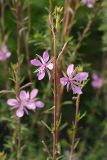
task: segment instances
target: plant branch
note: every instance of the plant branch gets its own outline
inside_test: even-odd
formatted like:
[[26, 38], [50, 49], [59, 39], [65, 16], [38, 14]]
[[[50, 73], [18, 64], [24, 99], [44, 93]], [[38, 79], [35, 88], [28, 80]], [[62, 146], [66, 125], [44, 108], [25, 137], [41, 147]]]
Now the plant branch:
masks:
[[68, 44], [68, 40], [67, 42], [65, 42], [60, 53], [59, 54], [57, 58], [57, 62], [61, 61], [64, 53], [66, 52], [64, 52]]
[[[28, 44], [29, 34], [31, 26], [31, 20], [30, 7], [28, 1], [29, 0], [26, 1], [27, 5], [27, 9], [28, 21], [28, 25], [27, 30], [25, 30], [23, 31], [24, 37], [25, 48], [26, 54], [26, 59], [27, 63], [28, 73], [29, 80], [32, 84], [32, 74], [30, 60], [30, 53]], [[22, 7], [22, 21], [24, 17], [24, 11]], [[23, 22], [22, 23], [23, 25]], [[23, 27], [24, 29], [24, 26]]]
[[75, 147], [74, 149], [75, 144], [76, 136], [78, 125], [78, 117], [79, 109], [80, 99], [80, 95], [78, 95], [76, 101], [76, 108], [75, 119], [73, 131], [72, 140], [71, 149], [69, 159], [70, 160], [74, 159], [73, 158], [73, 154]]
[[77, 45], [74, 49], [72, 53], [71, 60], [75, 60], [76, 55], [78, 50], [81, 46], [81, 45], [87, 34], [91, 27], [92, 27], [93, 23], [95, 20], [97, 16], [97, 13], [98, 15], [100, 8], [101, 10], [101, 5], [99, 5], [96, 9], [93, 17], [88, 23], [84, 30], [83, 31], [83, 32], [80, 37], [80, 39]]
[[[54, 63], [53, 61], [54, 65], [54, 75], [53, 73], [54, 81], [54, 122], [53, 137], [53, 160], [56, 160], [56, 156], [57, 150], [56, 151], [57, 141], [57, 70], [56, 55], [56, 48], [57, 34], [56, 28], [54, 28], [53, 20], [52, 15], [52, 8], [51, 10], [51, 11], [49, 15], [49, 19], [50, 25], [52, 31], [54, 44], [53, 49]], [[50, 0], [50, 6], [52, 7], [52, 1]]]
[[[16, 72], [17, 70], [16, 75], [16, 80], [15, 84], [16, 88], [16, 98], [19, 94], [20, 88], [20, 73], [21, 59], [20, 53], [21, 45], [21, 38], [20, 27], [21, 29], [20, 24], [19, 9], [20, 1], [18, 0], [16, 2], [16, 13], [17, 27], [18, 34], [17, 39], [17, 54], [18, 62], [16, 66]], [[17, 143], [17, 156], [16, 160], [20, 160], [21, 158], [21, 126], [20, 119], [16, 117], [17, 125], [17, 129], [16, 133], [17, 132], [16, 136], [18, 137], [16, 137]]]
[[62, 38], [62, 44], [64, 42], [64, 38], [65, 38], [67, 33], [69, 21], [70, 21], [70, 14], [71, 4], [72, 0], [66, 0], [65, 3], [65, 7], [66, 5], [64, 15], [63, 25]]
[[[60, 85], [60, 78], [62, 65], [62, 61], [64, 56], [62, 56], [66, 53], [68, 46], [68, 42], [70, 41], [64, 42], [65, 41], [65, 37], [66, 37], [70, 34], [72, 27], [74, 23], [77, 12], [80, 5], [80, 3], [77, 3], [78, 1], [76, 3], [76, 5], [72, 16], [70, 19], [71, 11], [71, 6], [72, 0], [67, 0], [66, 3], [64, 18], [63, 24], [62, 39], [62, 49], [58, 56], [57, 60], [58, 66], [58, 71], [57, 75], [58, 73], [57, 79], [58, 89], [57, 94], [58, 92], [57, 107], [57, 119], [59, 119], [60, 115], [60, 111], [61, 101], [63, 93], [63, 89]], [[58, 138], [58, 135], [57, 136]]]

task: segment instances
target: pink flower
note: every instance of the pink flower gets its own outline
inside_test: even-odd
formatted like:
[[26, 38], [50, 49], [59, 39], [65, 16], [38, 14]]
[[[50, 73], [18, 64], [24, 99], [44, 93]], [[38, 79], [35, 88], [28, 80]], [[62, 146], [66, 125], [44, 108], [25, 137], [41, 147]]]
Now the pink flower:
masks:
[[31, 60], [31, 64], [39, 68], [34, 72], [38, 72], [37, 73], [38, 80], [41, 80], [45, 77], [46, 71], [49, 77], [50, 80], [51, 75], [50, 74], [50, 70], [54, 69], [53, 68], [52, 58], [50, 61], [49, 59], [49, 55], [47, 51], [46, 51], [43, 53], [43, 57], [42, 57], [38, 55], [37, 55], [39, 59], [40, 60], [36, 59]]
[[1, 47], [0, 48], [0, 61], [6, 61], [11, 55], [11, 54], [8, 49], [6, 45], [6, 44], [3, 43]]
[[82, 2], [86, 5], [88, 6], [86, 7], [93, 8], [95, 4], [95, 0], [82, 0]]
[[91, 83], [93, 88], [101, 88], [103, 84], [103, 78], [99, 76], [95, 73], [93, 73], [92, 76], [92, 83]]
[[16, 99], [9, 99], [7, 100], [7, 104], [10, 106], [12, 106], [12, 109], [16, 109], [16, 116], [19, 117], [19, 118], [24, 116], [24, 113], [28, 114], [28, 110], [33, 110], [33, 112], [36, 108], [36, 107], [40, 108], [44, 107], [44, 103], [43, 102], [38, 100], [36, 97], [38, 93], [38, 89], [33, 89], [31, 92], [31, 93], [24, 91], [25, 90], [20, 91], [18, 98], [17, 96]]
[[81, 81], [82, 83], [85, 79], [86, 81], [88, 77], [88, 73], [84, 72], [81, 72], [76, 74], [76, 70], [74, 70], [74, 65], [72, 64], [70, 64], [67, 69], [67, 74], [64, 73], [64, 77], [60, 78], [60, 82], [63, 86], [67, 85], [67, 90], [70, 89], [74, 90], [73, 91], [73, 94], [82, 94], [81, 87]]

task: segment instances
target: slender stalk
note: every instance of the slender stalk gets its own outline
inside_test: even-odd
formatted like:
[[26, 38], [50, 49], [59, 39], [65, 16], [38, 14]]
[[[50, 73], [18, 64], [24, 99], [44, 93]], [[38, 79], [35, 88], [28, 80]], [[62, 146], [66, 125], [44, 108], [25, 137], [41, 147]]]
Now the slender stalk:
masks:
[[59, 63], [59, 59], [61, 61], [63, 57], [63, 54], [66, 52], [64, 52], [66, 48], [67, 44], [68, 46], [68, 42], [69, 41], [65, 42], [62, 48], [62, 49], [59, 54], [57, 58], [57, 63]]
[[56, 159], [56, 151], [57, 137], [57, 133], [56, 135], [57, 131], [57, 123], [56, 125], [57, 121], [57, 68], [56, 64], [57, 66], [56, 61], [56, 34], [54, 31], [54, 128], [53, 141], [54, 139], [53, 148], [53, 160]]
[[19, 118], [17, 118], [17, 133], [18, 131], [17, 136], [18, 136], [17, 141], [18, 141], [17, 146], [17, 160], [21, 160], [21, 123]]
[[75, 6], [72, 17], [71, 16], [71, 21], [68, 25], [68, 29], [67, 34], [68, 36], [72, 30], [72, 28], [74, 24], [77, 13], [81, 3], [82, 2], [77, 0]]
[[[28, 69], [28, 71], [29, 80], [32, 84], [32, 75], [31, 70], [30, 57], [28, 43], [28, 33], [26, 33], [25, 38], [25, 47], [26, 53], [26, 57]], [[32, 85], [31, 84], [31, 86], [32, 86]]]
[[[54, 122], [53, 137], [53, 160], [56, 160], [57, 148], [56, 149], [57, 145], [57, 95], [58, 97], [57, 90], [57, 69], [56, 54], [56, 49], [57, 45], [56, 47], [57, 39], [57, 32], [55, 27], [54, 29], [52, 14], [52, 10], [51, 10], [49, 15], [49, 19], [50, 25], [52, 31], [54, 44], [53, 48], [53, 52], [54, 62], [53, 60], [54, 66], [54, 72], [53, 76], [54, 80]], [[50, 0], [50, 5], [52, 8], [52, 1]]]
[[[30, 60], [30, 54], [28, 42], [29, 38], [29, 34], [31, 26], [31, 20], [30, 7], [28, 1], [29, 0], [26, 0], [27, 5], [27, 9], [28, 21], [28, 25], [27, 30], [23, 30], [24, 39], [25, 47], [26, 56], [27, 66], [28, 72], [29, 82], [33, 83], [32, 82], [32, 74]], [[22, 28], [26, 28], [26, 25], [25, 27], [23, 22], [24, 16], [24, 10], [22, 7], [21, 12], [22, 24]], [[32, 88], [32, 85], [31, 86]]]
[[[52, 44], [53, 40], [53, 37], [52, 30], [50, 30], [50, 50], [53, 51], [53, 42]], [[50, 15], [51, 20], [49, 21], [52, 21], [52, 3], [50, 1], [50, 5], [49, 9], [51, 16]], [[53, 53], [52, 54], [53, 56]]]
[[[69, 36], [70, 33], [75, 20], [75, 18], [77, 14], [78, 9], [80, 4], [77, 0], [76, 2], [76, 5], [74, 9], [74, 11], [72, 17], [70, 16], [71, 14], [70, 9], [71, 11], [71, 8], [72, 0], [67, 0], [66, 3], [64, 17], [63, 25], [62, 36], [62, 49], [58, 56], [57, 60], [58, 64], [57, 75], [58, 73], [57, 79], [58, 89], [57, 93], [58, 91], [57, 107], [57, 119], [59, 119], [60, 115], [61, 106], [61, 102], [64, 89], [60, 86], [60, 78], [61, 74], [62, 62], [64, 55], [65, 54], [68, 47], [68, 42], [65, 42], [65, 37]], [[57, 132], [57, 136], [58, 138], [58, 134]]]
[[[61, 51], [58, 56], [57, 61], [57, 65], [58, 63], [57, 68], [57, 87], [58, 85], [57, 90], [57, 95], [58, 93], [57, 102], [57, 121], [59, 120], [60, 116], [61, 102], [63, 89], [62, 88], [60, 85], [60, 78], [62, 65], [62, 61], [64, 53], [66, 53], [66, 49], [67, 49], [68, 42], [65, 42], [65, 37], [67, 37], [68, 23], [69, 25], [70, 19], [70, 13], [71, 15], [70, 11], [71, 5], [72, 0], [67, 0], [65, 3], [65, 7], [64, 18], [63, 22], [62, 37], [61, 39], [62, 43], [62, 47]], [[57, 131], [57, 140], [59, 136], [58, 130]]]
[[[16, 81], [16, 98], [19, 94], [20, 88], [20, 71], [21, 59], [20, 55], [21, 41], [20, 28], [20, 24], [19, 9], [20, 1], [18, 0], [16, 2], [16, 12], [17, 26], [18, 35], [17, 36], [17, 55], [18, 61], [17, 66]], [[16, 137], [17, 143], [17, 153], [16, 160], [20, 160], [21, 158], [21, 126], [20, 119], [16, 117], [17, 125], [17, 132], [16, 136], [18, 137]]]
[[[71, 61], [75, 60], [76, 56], [76, 54], [78, 50], [81, 46], [82, 43], [86, 36], [86, 35], [89, 31], [93, 24], [93, 23], [95, 20], [96, 19], [97, 15], [99, 12], [101, 8], [101, 4], [99, 4], [95, 11], [93, 18], [89, 21], [81, 36], [81, 37], [77, 45], [74, 49], [72, 53], [71, 60]], [[71, 31], [74, 24], [75, 18], [77, 14], [78, 9], [80, 5], [80, 2], [78, 1], [77, 0], [76, 4], [73, 15], [72, 15], [70, 23], [69, 21], [67, 22], [69, 22], [67, 26], [68, 26], [68, 30], [66, 27], [67, 30], [66, 31], [66, 36], [69, 35]], [[63, 44], [64, 49], [61, 49], [63, 50], [59, 53], [58, 60], [58, 75], [60, 78], [61, 71], [61, 67], [62, 63], [61, 65], [64, 56], [63, 56], [67, 49], [68, 45], [69, 44], [65, 44], [65, 48], [64, 45]], [[59, 85], [58, 92], [58, 97], [59, 95], [58, 102], [58, 107], [57, 107], [58, 109], [57, 113], [59, 117], [60, 111], [61, 101], [64, 89], [60, 87], [59, 82], [58, 80], [58, 87]], [[64, 39], [62, 36], [62, 41], [63, 43], [63, 39]], [[65, 10], [67, 10], [66, 7]], [[65, 5], [68, 6], [70, 5]]]
[[[4, 0], [1, 0], [0, 2], [1, 8], [0, 6], [1, 10], [1, 34], [3, 35], [1, 35], [3, 43], [5, 43], [5, 16], [4, 18], [5, 14], [5, 4]], [[7, 78], [8, 76], [8, 61], [5, 61], [5, 63], [3, 63], [4, 71]], [[9, 84], [7, 80], [5, 83], [5, 88], [8, 89], [9, 87], [8, 88]]]
[[[57, 96], [58, 94], [57, 99], [57, 121], [59, 121], [60, 116], [61, 102], [63, 88], [60, 86], [60, 78], [61, 70], [60, 66], [61, 68], [61, 63], [60, 63], [63, 56], [64, 51], [68, 43], [69, 42], [65, 42], [65, 43], [62, 48], [62, 49], [57, 58], [57, 67], [58, 65], [57, 70], [57, 87], [58, 85], [57, 90]], [[58, 142], [59, 135], [59, 131], [57, 128], [57, 134], [56, 132], [57, 136], [57, 140]]]
[[70, 19], [70, 12], [71, 4], [72, 0], [66, 0], [65, 3], [65, 7], [66, 5], [64, 15], [63, 25], [62, 38], [62, 44], [64, 42], [64, 38], [67, 36], [68, 26]]
[[[7, 78], [8, 76], [8, 60], [4, 63], [3, 62], [4, 71]], [[5, 83], [5, 89], [9, 89], [9, 82], [8, 79]]]
[[4, 18], [4, 14], [5, 8], [4, 7], [5, 3], [4, 5], [4, 0], [1, 0], [1, 8], [0, 6], [1, 10], [1, 29], [2, 33], [1, 31], [2, 35], [2, 39], [4, 40], [4, 36], [5, 28]]
[[[19, 2], [21, 1], [17, 0], [16, 3], [16, 13], [17, 27], [18, 34], [17, 37], [17, 51], [18, 65], [19, 63], [20, 64], [20, 51], [21, 43], [20, 45], [21, 40], [20, 29], [20, 23], [19, 10]], [[19, 65], [18, 69], [19, 74], [20, 72], [20, 65]]]
[[74, 128], [72, 136], [72, 141], [70, 154], [69, 159], [70, 160], [74, 159], [73, 158], [74, 148], [75, 150], [74, 145], [75, 147], [76, 136], [78, 125], [78, 117], [79, 109], [80, 99], [80, 95], [78, 95], [76, 101], [76, 110], [75, 117]]

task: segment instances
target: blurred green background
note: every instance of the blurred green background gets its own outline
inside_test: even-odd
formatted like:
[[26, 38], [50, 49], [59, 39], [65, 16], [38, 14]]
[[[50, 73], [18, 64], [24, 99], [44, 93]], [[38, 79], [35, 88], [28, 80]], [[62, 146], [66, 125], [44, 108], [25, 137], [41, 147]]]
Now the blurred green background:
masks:
[[[85, 71], [89, 72], [89, 80], [83, 91], [84, 94], [81, 96], [80, 109], [80, 113], [85, 115], [80, 121], [78, 130], [79, 144], [76, 150], [76, 157], [81, 160], [107, 160], [107, 92], [107, 70], [106, 72], [107, 64], [107, 22], [106, 24], [107, 16], [107, 2], [105, 1], [103, 5], [95, 19], [92, 26], [78, 51], [75, 61], [74, 60], [75, 65], [82, 65]], [[46, 160], [47, 154], [44, 148], [42, 141], [46, 143], [50, 150], [51, 150], [52, 135], [45, 126], [41, 123], [41, 120], [45, 121], [51, 127], [53, 120], [53, 116], [52, 112], [46, 111], [53, 106], [53, 95], [52, 90], [49, 86], [48, 78], [45, 78], [42, 82], [38, 81], [36, 75], [33, 73], [34, 69], [32, 66], [32, 73], [34, 85], [36, 88], [40, 89], [39, 93], [39, 97], [45, 102], [45, 108], [35, 113], [30, 113], [22, 119], [22, 137], [23, 153], [22, 160]], [[46, 0], [29, 0], [30, 9], [31, 17], [31, 26], [30, 30], [29, 39], [30, 59], [35, 58], [36, 54], [40, 54], [41, 55], [44, 50], [48, 50], [51, 57], [52, 55], [50, 48], [50, 42], [49, 35], [50, 33], [48, 21], [49, 7], [49, 2]], [[13, 114], [10, 110], [6, 103], [7, 97], [11, 97], [11, 95], [0, 95], [0, 148], [1, 156], [0, 160], [5, 159], [5, 155], [7, 156], [6, 160], [14, 160], [14, 148], [15, 144], [14, 139], [13, 132], [15, 129], [15, 124]], [[70, 128], [74, 119], [75, 108], [75, 104], [72, 100], [72, 92], [68, 93], [65, 88], [62, 101], [61, 110], [61, 124], [65, 124], [65, 127], [61, 130], [59, 135], [61, 147], [61, 154], [65, 155], [69, 152], [70, 132]], [[70, 35], [72, 38], [65, 56], [62, 63], [62, 70], [66, 70], [67, 65], [72, 62], [70, 56], [75, 47], [78, 42], [83, 30], [94, 13], [94, 9], [90, 9], [82, 4], [79, 8], [75, 19], [75, 23], [72, 28]], [[14, 2], [11, 0], [5, 0], [5, 14], [4, 18], [5, 22], [5, 34], [8, 35], [7, 43], [8, 47], [12, 54], [11, 58], [9, 59], [8, 63], [9, 77], [10, 75], [10, 67], [13, 62], [14, 65], [17, 61], [16, 51], [17, 45], [16, 18], [15, 20]], [[24, 38], [22, 36], [21, 45], [21, 54], [23, 58], [23, 61], [21, 69], [21, 76], [24, 77], [23, 84], [29, 83], [28, 77], [28, 73], [26, 65]], [[91, 83], [92, 79], [91, 76], [93, 72], [97, 72], [104, 77], [105, 82], [102, 88], [98, 89], [92, 88]], [[9, 80], [10, 88], [14, 88], [14, 84], [7, 77], [4, 71], [4, 62], [0, 62], [0, 90], [5, 89], [5, 82]], [[53, 8], [56, 6], [60, 6], [64, 7], [66, 1], [58, 0], [53, 0]], [[57, 48], [57, 52], [59, 52], [61, 45], [61, 31], [59, 31]], [[25, 18], [28, 15], [25, 8], [24, 14]], [[25, 1], [21, 1], [22, 7]], [[26, 21], [26, 26], [29, 21]]]

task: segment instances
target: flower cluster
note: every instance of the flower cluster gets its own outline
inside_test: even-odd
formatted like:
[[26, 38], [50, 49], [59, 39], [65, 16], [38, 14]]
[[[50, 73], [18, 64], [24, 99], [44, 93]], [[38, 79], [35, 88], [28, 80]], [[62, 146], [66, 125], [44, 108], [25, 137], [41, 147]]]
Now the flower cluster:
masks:
[[8, 49], [5, 43], [3, 43], [0, 48], [0, 61], [6, 61], [11, 55], [11, 54]]
[[98, 75], [99, 74], [93, 73], [92, 76], [92, 83], [91, 83], [93, 88], [101, 88], [103, 86], [103, 82], [104, 82], [103, 78]]
[[88, 6], [86, 7], [93, 8], [95, 4], [95, 0], [82, 0], [82, 4], [83, 3], [86, 5]]
[[[67, 69], [67, 74], [64, 73], [64, 77], [60, 78], [60, 82], [63, 86], [67, 85], [67, 90], [70, 89], [72, 89], [74, 94], [82, 94], [81, 87], [81, 82], [87, 80], [88, 76], [88, 73], [84, 72], [83, 72], [76, 74], [76, 71], [74, 69], [74, 65], [72, 64], [70, 64]], [[42, 80], [45, 76], [46, 72], [47, 72], [50, 80], [50, 71], [48, 71], [53, 69], [53, 65], [52, 60], [53, 59], [49, 60], [49, 55], [47, 51], [46, 50], [43, 54], [43, 57], [42, 57], [38, 55], [39, 59], [40, 60], [36, 59], [31, 60], [31, 64], [39, 68], [34, 72], [38, 72], [37, 73], [38, 80]]]
[[67, 85], [67, 90], [70, 89], [72, 89], [74, 95], [75, 94], [82, 94], [81, 86], [81, 82], [85, 81], [85, 79], [86, 81], [88, 77], [88, 73], [86, 72], [84, 72], [76, 73], [76, 70], [74, 70], [74, 65], [72, 64], [70, 64], [67, 69], [67, 73], [66, 74], [64, 73], [63, 72], [64, 76], [65, 77], [60, 78], [60, 82], [63, 86]]
[[43, 57], [42, 57], [38, 55], [37, 55], [39, 59], [35, 59], [31, 60], [31, 64], [39, 68], [34, 72], [38, 72], [37, 73], [38, 80], [41, 80], [45, 77], [46, 71], [49, 77], [50, 80], [51, 75], [50, 74], [50, 70], [54, 69], [53, 68], [52, 58], [50, 61], [49, 59], [49, 55], [47, 51], [46, 50], [43, 54]]
[[38, 108], [42, 108], [44, 107], [44, 103], [41, 101], [40, 101], [36, 98], [38, 93], [38, 89], [33, 89], [31, 92], [31, 93], [24, 91], [25, 90], [20, 91], [18, 98], [17, 96], [16, 99], [9, 99], [7, 100], [7, 104], [10, 106], [12, 106], [12, 109], [16, 109], [16, 116], [19, 117], [19, 118], [24, 116], [24, 113], [28, 114], [28, 110], [36, 111], [35, 110], [38, 106]]
[[[37, 107], [40, 108], [44, 107], [44, 103], [40, 101], [36, 98], [38, 93], [38, 91], [37, 89], [33, 89], [31, 92], [31, 93], [24, 91], [25, 90], [20, 91], [19, 95], [15, 98], [17, 99], [8, 99], [7, 104], [10, 106], [12, 106], [12, 109], [16, 109], [16, 116], [19, 117], [23, 117], [25, 112], [27, 114], [28, 114], [28, 110], [36, 111], [35, 110]], [[83, 85], [82, 82], [88, 79], [88, 74], [87, 72], [83, 72], [77, 73], [76, 69], [74, 69], [74, 65], [72, 64], [70, 64], [67, 69], [67, 74], [63, 73], [64, 75], [64, 77], [60, 78], [60, 82], [63, 86], [67, 85], [67, 90], [72, 88], [73, 94], [82, 94], [82, 89]], [[38, 67], [35, 72], [37, 73], [38, 80], [42, 80], [45, 76], [47, 72], [48, 75], [50, 80], [51, 75], [50, 72], [51, 69], [52, 71], [53, 67], [52, 59], [49, 59], [49, 55], [47, 51], [45, 51], [42, 57], [38, 55], [37, 54], [38, 58], [39, 59], [35, 59], [31, 60], [31, 64], [37, 67]]]

